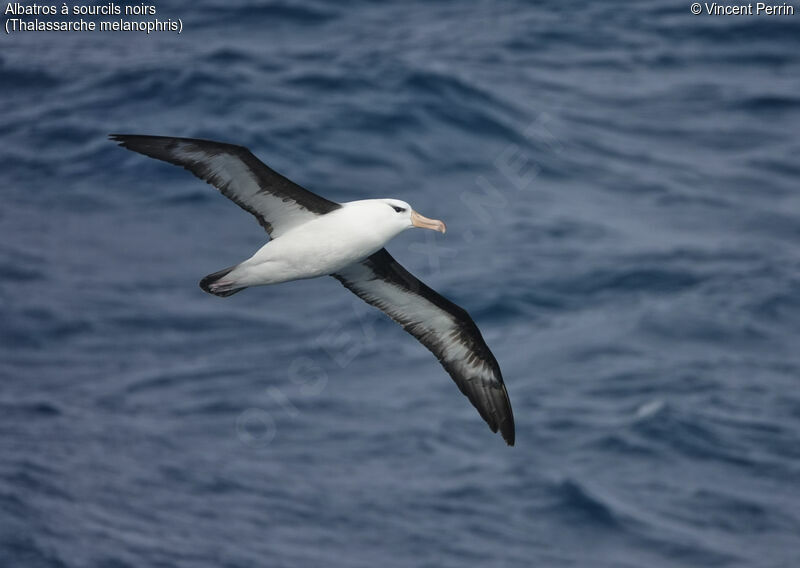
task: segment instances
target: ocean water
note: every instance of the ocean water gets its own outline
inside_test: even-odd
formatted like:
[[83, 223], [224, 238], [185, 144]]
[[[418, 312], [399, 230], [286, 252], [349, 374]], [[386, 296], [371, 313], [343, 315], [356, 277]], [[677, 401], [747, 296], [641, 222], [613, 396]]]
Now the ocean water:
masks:
[[[157, 4], [159, 18], [182, 18], [183, 33], [19, 33], [0, 37], [0, 563], [4, 567], [298, 567], [303, 566], [792, 567], [800, 559], [800, 16], [693, 16], [687, 2], [344, 2], [177, 0]], [[206, 295], [196, 285], [201, 277], [248, 257], [266, 238], [250, 216], [183, 170], [118, 148], [105, 137], [112, 132], [206, 137], [246, 145], [273, 168], [332, 200], [395, 196], [448, 223], [448, 235], [409, 230], [387, 247], [408, 269], [471, 312], [502, 367], [517, 422], [517, 446], [510, 448], [491, 432], [432, 356], [401, 329], [329, 278], [251, 289], [225, 300]]]

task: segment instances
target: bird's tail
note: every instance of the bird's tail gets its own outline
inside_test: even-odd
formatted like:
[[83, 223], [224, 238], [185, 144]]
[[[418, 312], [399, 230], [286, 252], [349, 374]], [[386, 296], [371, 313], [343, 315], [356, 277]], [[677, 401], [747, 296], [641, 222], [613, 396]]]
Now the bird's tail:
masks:
[[221, 297], [227, 297], [245, 289], [248, 286], [238, 286], [234, 280], [224, 278], [239, 265], [236, 265], [208, 275], [199, 282], [199, 286], [206, 292]]

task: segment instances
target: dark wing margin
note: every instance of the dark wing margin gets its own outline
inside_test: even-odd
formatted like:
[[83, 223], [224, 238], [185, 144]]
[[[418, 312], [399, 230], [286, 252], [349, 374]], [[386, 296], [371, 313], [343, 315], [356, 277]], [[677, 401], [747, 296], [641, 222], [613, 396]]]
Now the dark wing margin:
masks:
[[158, 136], [113, 134], [108, 137], [124, 148], [183, 167], [192, 173], [215, 187], [224, 195], [257, 218], [258, 222], [272, 237], [276, 237], [295, 226], [339, 208], [340, 204], [328, 200], [305, 189], [265, 165], [245, 147], [207, 140]]
[[505, 441], [513, 447], [515, 439], [515, 430], [512, 410], [498, 363], [483, 339], [479, 329], [466, 311], [442, 296], [416, 278], [394, 259], [384, 248], [362, 261], [332, 275], [346, 287], [366, 302], [382, 310], [433, 353], [453, 379], [463, 394], [467, 396], [494, 433], [500, 431]]

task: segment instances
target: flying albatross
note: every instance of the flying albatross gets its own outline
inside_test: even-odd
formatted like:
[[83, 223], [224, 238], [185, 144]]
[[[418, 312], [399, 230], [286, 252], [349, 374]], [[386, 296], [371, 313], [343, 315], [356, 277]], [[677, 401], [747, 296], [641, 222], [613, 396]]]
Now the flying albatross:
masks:
[[429, 219], [414, 211], [406, 202], [395, 199], [373, 199], [337, 203], [310, 192], [269, 168], [244, 147], [207, 140], [158, 136], [113, 134], [109, 137], [124, 148], [183, 167], [213, 186], [239, 206], [254, 215], [271, 239], [250, 258], [236, 265], [208, 275], [200, 281], [200, 288], [211, 294], [226, 297], [252, 286], [330, 275], [363, 300], [383, 311], [433, 353], [494, 432], [499, 430], [507, 443], [513, 446], [515, 437], [513, 414], [499, 366], [476, 325], [467, 312], [414, 277], [383, 248], [386, 243], [406, 229], [417, 227], [446, 232], [443, 221]]

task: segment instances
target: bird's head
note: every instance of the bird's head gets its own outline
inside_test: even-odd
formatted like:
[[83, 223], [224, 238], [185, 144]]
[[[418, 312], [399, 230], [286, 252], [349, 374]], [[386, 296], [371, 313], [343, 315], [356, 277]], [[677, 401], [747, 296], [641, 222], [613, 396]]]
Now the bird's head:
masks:
[[443, 221], [428, 218], [418, 213], [406, 202], [396, 199], [381, 199], [376, 201], [386, 207], [384, 213], [391, 224], [397, 226], [401, 230], [409, 229], [413, 227], [429, 229], [438, 231], [444, 234], [446, 231], [446, 226]]

